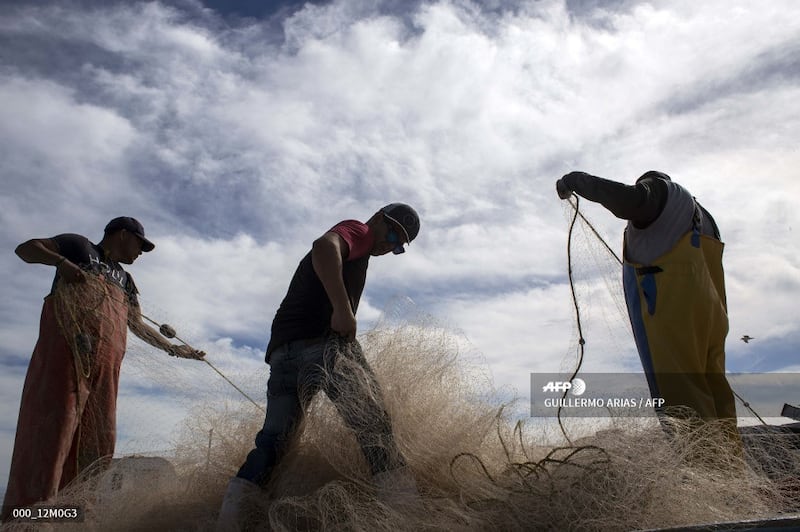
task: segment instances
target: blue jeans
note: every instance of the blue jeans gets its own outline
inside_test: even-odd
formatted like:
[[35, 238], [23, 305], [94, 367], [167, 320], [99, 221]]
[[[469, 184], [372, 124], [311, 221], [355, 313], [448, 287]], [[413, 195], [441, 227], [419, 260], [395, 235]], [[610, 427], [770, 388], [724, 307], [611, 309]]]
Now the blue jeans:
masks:
[[[354, 431], [358, 442], [373, 474], [398, 468], [406, 464], [394, 441], [390, 419], [382, 404], [382, 396], [373, 372], [366, 360], [357, 341], [348, 342], [332, 335], [327, 341], [311, 342], [303, 340], [287, 343], [274, 350], [270, 357], [271, 370], [267, 386], [267, 410], [263, 427], [256, 436], [254, 449], [250, 451], [237, 476], [263, 486], [269, 481], [273, 469], [285, 453], [293, 438], [309, 404], [319, 390], [323, 390], [335, 406], [348, 427]], [[361, 369], [364, 379], [353, 379], [335, 370], [339, 357], [346, 357]]]

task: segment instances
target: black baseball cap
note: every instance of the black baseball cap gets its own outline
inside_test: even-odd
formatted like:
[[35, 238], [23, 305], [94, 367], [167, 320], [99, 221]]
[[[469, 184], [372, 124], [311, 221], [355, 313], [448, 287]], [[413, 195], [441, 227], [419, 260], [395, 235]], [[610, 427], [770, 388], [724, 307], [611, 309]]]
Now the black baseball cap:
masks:
[[111, 234], [123, 229], [134, 234], [142, 240], [142, 251], [148, 252], [154, 249], [155, 245], [146, 238], [142, 224], [134, 218], [130, 217], [118, 217], [111, 220], [104, 229], [105, 234]]
[[392, 203], [380, 209], [380, 212], [387, 218], [401, 227], [406, 237], [406, 242], [411, 242], [418, 234], [420, 226], [420, 222], [418, 214], [413, 208], [406, 204], [402, 203]]

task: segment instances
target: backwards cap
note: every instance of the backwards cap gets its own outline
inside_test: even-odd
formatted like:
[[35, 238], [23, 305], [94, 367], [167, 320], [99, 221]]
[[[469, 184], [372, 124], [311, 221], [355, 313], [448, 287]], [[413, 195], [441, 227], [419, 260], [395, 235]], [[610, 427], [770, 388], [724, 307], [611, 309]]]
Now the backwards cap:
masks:
[[413, 208], [406, 204], [402, 203], [392, 203], [379, 210], [385, 217], [399, 225], [402, 229], [406, 237], [406, 241], [410, 243], [418, 234], [420, 226], [420, 222], [418, 214]]

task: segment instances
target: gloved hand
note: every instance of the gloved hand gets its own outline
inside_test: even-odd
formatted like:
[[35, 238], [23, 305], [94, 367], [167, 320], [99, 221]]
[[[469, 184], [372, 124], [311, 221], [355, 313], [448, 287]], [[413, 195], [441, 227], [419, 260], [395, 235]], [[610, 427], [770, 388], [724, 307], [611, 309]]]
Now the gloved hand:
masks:
[[559, 198], [564, 199], [568, 199], [574, 191], [572, 187], [578, 186], [581, 183], [585, 184], [587, 179], [595, 177], [583, 171], [573, 171], [565, 175], [556, 182], [556, 187]]
[[556, 184], [556, 188], [559, 198], [563, 200], [567, 199], [571, 196], [573, 192], [567, 185], [563, 176], [561, 179], [557, 180]]

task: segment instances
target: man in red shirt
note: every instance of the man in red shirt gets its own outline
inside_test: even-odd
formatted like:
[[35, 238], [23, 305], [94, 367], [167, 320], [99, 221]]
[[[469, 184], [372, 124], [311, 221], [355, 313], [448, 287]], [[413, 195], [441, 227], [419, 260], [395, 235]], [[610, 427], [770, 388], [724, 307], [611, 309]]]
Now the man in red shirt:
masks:
[[[390, 419], [382, 404], [380, 388], [356, 340], [357, 322], [355, 316], [366, 279], [369, 257], [390, 253], [401, 254], [419, 232], [419, 218], [415, 210], [406, 204], [394, 203], [382, 208], [365, 223], [351, 220], [342, 221], [313, 242], [312, 249], [301, 261], [273, 321], [271, 337], [266, 352], [266, 362], [270, 364], [270, 376], [267, 386], [267, 410], [264, 425], [255, 438], [255, 446], [228, 487], [218, 521], [223, 528], [238, 526], [242, 497], [268, 482], [274, 468], [295, 436], [307, 406], [321, 388], [337, 407], [345, 422], [354, 432], [377, 484], [388, 475], [403, 469], [405, 462], [394, 441]], [[343, 364], [342, 357], [359, 367], [365, 378], [358, 380], [334, 371], [337, 361]], [[407, 484], [414, 480], [405, 475]], [[349, 405], [358, 405], [357, 412]]]

